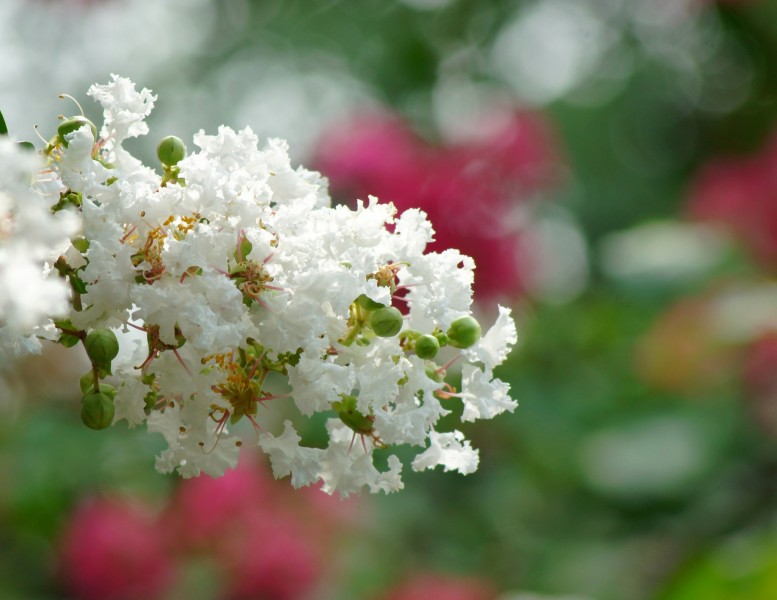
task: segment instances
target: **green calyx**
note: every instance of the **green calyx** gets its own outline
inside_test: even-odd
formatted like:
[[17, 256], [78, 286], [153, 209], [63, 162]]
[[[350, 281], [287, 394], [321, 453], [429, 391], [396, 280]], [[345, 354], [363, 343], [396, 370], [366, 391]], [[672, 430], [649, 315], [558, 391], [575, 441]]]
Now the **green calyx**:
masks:
[[372, 312], [369, 317], [369, 326], [378, 337], [392, 337], [398, 334], [402, 328], [403, 324], [403, 318], [401, 313], [396, 307], [384, 307]]
[[82, 399], [81, 418], [83, 423], [88, 427], [95, 430], [105, 429], [112, 424], [115, 412], [115, 407], [113, 402], [109, 395], [103, 392], [91, 392], [84, 395]]
[[357, 401], [356, 396], [341, 395], [342, 400], [334, 402], [332, 405], [333, 409], [337, 412], [340, 419], [345, 425], [357, 433], [362, 434], [370, 434], [373, 430], [373, 424], [374, 418], [370, 416], [365, 416], [356, 409]]
[[95, 125], [88, 119], [82, 116], [76, 116], [63, 120], [59, 125], [57, 131], [57, 137], [59, 142], [66, 148], [68, 147], [69, 143], [66, 137], [69, 134], [80, 129], [85, 126], [89, 127], [92, 133], [93, 139], [97, 140], [97, 130]]
[[101, 366], [107, 366], [117, 355], [119, 351], [119, 344], [115, 334], [110, 329], [95, 329], [88, 334], [83, 342], [88, 355], [92, 363]]
[[462, 349], [468, 348], [475, 344], [481, 337], [481, 327], [477, 320], [470, 316], [465, 316], [454, 320], [447, 332], [448, 344], [454, 347]]
[[438, 369], [437, 366], [430, 363], [425, 366], [425, 373], [428, 378], [438, 383], [442, 383], [444, 381], [445, 373]]
[[419, 358], [431, 360], [436, 356], [440, 349], [440, 345], [436, 337], [427, 334], [419, 337], [415, 342], [414, 349], [416, 354]]
[[160, 141], [157, 148], [157, 155], [161, 163], [168, 167], [174, 166], [184, 158], [186, 154], [186, 147], [183, 141], [176, 136], [167, 136]]
[[[80, 378], [79, 384], [82, 394], [87, 394], [95, 391], [94, 378], [94, 372], [91, 370]], [[108, 396], [110, 400], [114, 399], [117, 392], [116, 388], [112, 385], [104, 383], [98, 383], [99, 392]]]
[[367, 312], [372, 311], [380, 309], [386, 306], [373, 300], [366, 295], [362, 293], [356, 300], [357, 305]]

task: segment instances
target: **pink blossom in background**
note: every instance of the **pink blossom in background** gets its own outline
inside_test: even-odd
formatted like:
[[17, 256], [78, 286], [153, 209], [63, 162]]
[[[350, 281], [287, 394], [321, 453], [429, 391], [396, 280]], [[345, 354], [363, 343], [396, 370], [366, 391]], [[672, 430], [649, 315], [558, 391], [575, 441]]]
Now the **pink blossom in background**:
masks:
[[292, 498], [295, 491], [277, 485], [265, 464], [243, 455], [237, 468], [218, 478], [202, 476], [182, 481], [168, 508], [169, 522], [176, 532], [180, 554], [198, 552], [211, 558], [219, 568], [223, 576], [224, 598], [231, 600], [259, 598], [266, 600], [292, 600], [305, 597], [318, 583], [323, 569], [324, 553], [316, 533], [320, 517], [312, 518], [306, 507]]
[[156, 515], [137, 502], [113, 500], [90, 500], [77, 509], [71, 517], [63, 537], [60, 560], [62, 579], [75, 597], [84, 600], [151, 600], [168, 597], [170, 590], [176, 591], [174, 574], [185, 570], [190, 561], [203, 561], [214, 567], [213, 574], [222, 600], [300, 600], [311, 597], [326, 577], [329, 582], [338, 576], [335, 560], [339, 541], [346, 538], [343, 531], [358, 530], [361, 520], [361, 505], [356, 497], [343, 501], [314, 488], [298, 491], [276, 481], [263, 461], [243, 455], [237, 468], [216, 479], [205, 475], [182, 481], [160, 513]]
[[322, 137], [317, 153], [316, 166], [329, 177], [333, 194], [350, 199], [376, 195], [383, 201], [392, 201], [401, 212], [409, 208], [419, 207], [428, 214], [436, 233], [431, 250], [438, 251], [456, 247], [476, 261], [475, 291], [481, 299], [498, 296], [509, 296], [525, 292], [533, 265], [532, 250], [522, 222], [516, 218], [516, 205], [533, 197], [557, 179], [558, 172], [555, 145], [548, 125], [539, 115], [532, 113], [517, 113], [508, 116], [495, 115], [498, 125], [484, 123], [482, 136], [455, 144], [433, 146], [423, 141], [397, 117], [389, 115], [365, 115], [338, 126]]
[[216, 478], [201, 476], [181, 481], [167, 509], [166, 524], [173, 533], [173, 538], [182, 551], [205, 550], [212, 549], [222, 541], [228, 540], [234, 530], [240, 530], [243, 516], [273, 505], [275, 500], [272, 479], [256, 461], [251, 461], [244, 455], [236, 469], [226, 472], [222, 477]]
[[719, 223], [737, 236], [754, 258], [768, 268], [777, 270], [777, 133], [760, 150], [752, 156], [716, 159], [704, 166], [696, 176], [691, 188], [688, 212], [692, 218]]
[[772, 437], [777, 437], [777, 331], [770, 331], [764, 333], [746, 348], [742, 375], [744, 385], [746, 405], [759, 428]]
[[94, 499], [77, 508], [66, 528], [62, 541], [60, 566], [63, 580], [69, 591], [80, 600], [152, 600], [164, 597], [173, 580], [174, 564], [167, 551], [165, 535], [152, 512], [140, 503], [117, 499]]
[[[314, 539], [307, 534], [308, 527], [300, 520], [278, 513], [256, 511], [245, 516], [241, 521], [241, 526], [229, 539], [220, 558], [226, 572], [226, 597], [230, 600], [294, 600], [308, 597], [319, 583], [324, 567], [324, 549], [317, 546]], [[314, 521], [308, 526], [315, 527]]]
[[777, 401], [777, 331], [766, 333], [754, 341], [747, 349], [743, 373], [743, 377], [746, 390], [752, 395], [773, 395]]
[[495, 600], [497, 593], [489, 583], [483, 580], [472, 577], [464, 577], [446, 574], [439, 574], [426, 573], [413, 576], [379, 597], [382, 600]]

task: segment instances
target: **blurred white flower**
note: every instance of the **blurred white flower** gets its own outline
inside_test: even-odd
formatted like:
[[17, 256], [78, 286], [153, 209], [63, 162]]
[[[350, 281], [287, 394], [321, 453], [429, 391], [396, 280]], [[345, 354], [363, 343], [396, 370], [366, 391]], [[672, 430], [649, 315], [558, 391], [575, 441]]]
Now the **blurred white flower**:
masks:
[[45, 194], [35, 184], [43, 165], [38, 156], [22, 148], [6, 136], [0, 136], [0, 356], [16, 355], [28, 351], [35, 351], [40, 347], [33, 333], [48, 324], [51, 316], [64, 315], [67, 311], [68, 287], [52, 268], [54, 261], [69, 245], [69, 237], [77, 231], [78, 219], [75, 214], [67, 212], [52, 214], [50, 207], [58, 200], [58, 194]]

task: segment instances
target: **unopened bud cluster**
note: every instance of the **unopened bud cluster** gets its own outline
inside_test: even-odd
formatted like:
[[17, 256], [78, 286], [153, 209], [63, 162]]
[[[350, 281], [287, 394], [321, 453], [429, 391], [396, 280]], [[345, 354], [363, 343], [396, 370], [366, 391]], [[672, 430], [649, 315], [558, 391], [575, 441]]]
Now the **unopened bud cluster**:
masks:
[[[269, 455], [276, 477], [290, 475], [294, 487], [322, 483], [326, 492], [393, 491], [402, 488], [401, 463], [393, 449], [405, 445], [418, 449], [411, 468], [421, 470], [436, 466], [469, 474], [477, 468], [478, 454], [459, 431], [437, 432], [438, 420], [458, 404], [466, 421], [492, 417], [517, 405], [493, 373], [517, 339], [510, 311], [500, 306], [497, 322], [484, 333], [471, 313], [474, 262], [455, 250], [424, 252], [434, 233], [423, 211], [413, 209], [397, 215], [394, 207], [371, 198], [353, 208], [331, 206], [325, 180], [317, 173], [290, 166], [285, 142], [271, 139], [261, 149], [252, 131], [221, 127], [216, 135], [195, 134], [192, 152], [175, 136], [163, 137], [156, 150], [161, 165], [150, 169], [122, 148], [125, 139], [149, 132], [145, 122], [156, 97], [116, 75], [108, 85], [94, 85], [88, 93], [104, 108], [104, 123], [99, 131], [82, 116], [64, 120], [44, 152], [60, 188], [52, 210], [79, 214], [84, 226], [57, 262], [54, 269], [72, 288], [72, 311], [56, 324], [60, 343], [84, 347], [92, 368], [82, 379], [82, 419], [88, 427], [99, 430], [122, 419], [163, 435], [168, 446], [156, 460], [160, 472], [177, 471], [187, 477], [205, 472], [215, 476], [236, 465], [239, 445], [255, 442]], [[304, 418], [326, 415], [327, 447], [307, 445], [289, 420], [279, 432], [263, 415], [293, 403]], [[461, 387], [455, 390], [445, 379], [448, 367], [461, 368]], [[239, 438], [233, 428], [238, 421], [251, 423], [257, 431]], [[117, 329], [142, 331], [142, 344], [114, 334]], [[376, 448], [384, 454], [382, 471], [372, 461]]]

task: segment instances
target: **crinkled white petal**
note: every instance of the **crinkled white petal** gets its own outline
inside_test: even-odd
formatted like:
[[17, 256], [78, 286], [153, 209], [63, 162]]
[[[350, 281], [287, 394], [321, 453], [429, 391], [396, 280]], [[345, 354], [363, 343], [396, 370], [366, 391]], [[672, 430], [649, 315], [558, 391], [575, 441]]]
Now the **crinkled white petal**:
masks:
[[439, 465], [443, 466], [445, 471], [457, 471], [462, 474], [469, 474], [477, 470], [479, 462], [479, 452], [471, 447], [469, 441], [464, 439], [463, 433], [456, 431], [448, 433], [431, 432], [429, 439], [430, 444], [428, 449], [415, 457], [412, 464], [413, 470], [420, 471], [433, 468]]
[[490, 370], [483, 371], [473, 365], [465, 365], [462, 369], [462, 389], [459, 395], [465, 405], [462, 416], [462, 421], [473, 421], [477, 419], [489, 419], [505, 411], [512, 412], [517, 406], [517, 402], [509, 396], [509, 385], [498, 379], [493, 378]]
[[478, 361], [483, 363], [487, 369], [492, 369], [504, 361], [515, 343], [517, 343], [517, 332], [515, 323], [511, 316], [511, 309], [499, 305], [499, 315], [495, 323], [481, 339], [472, 347], [466, 353], [469, 360], [474, 362]]

